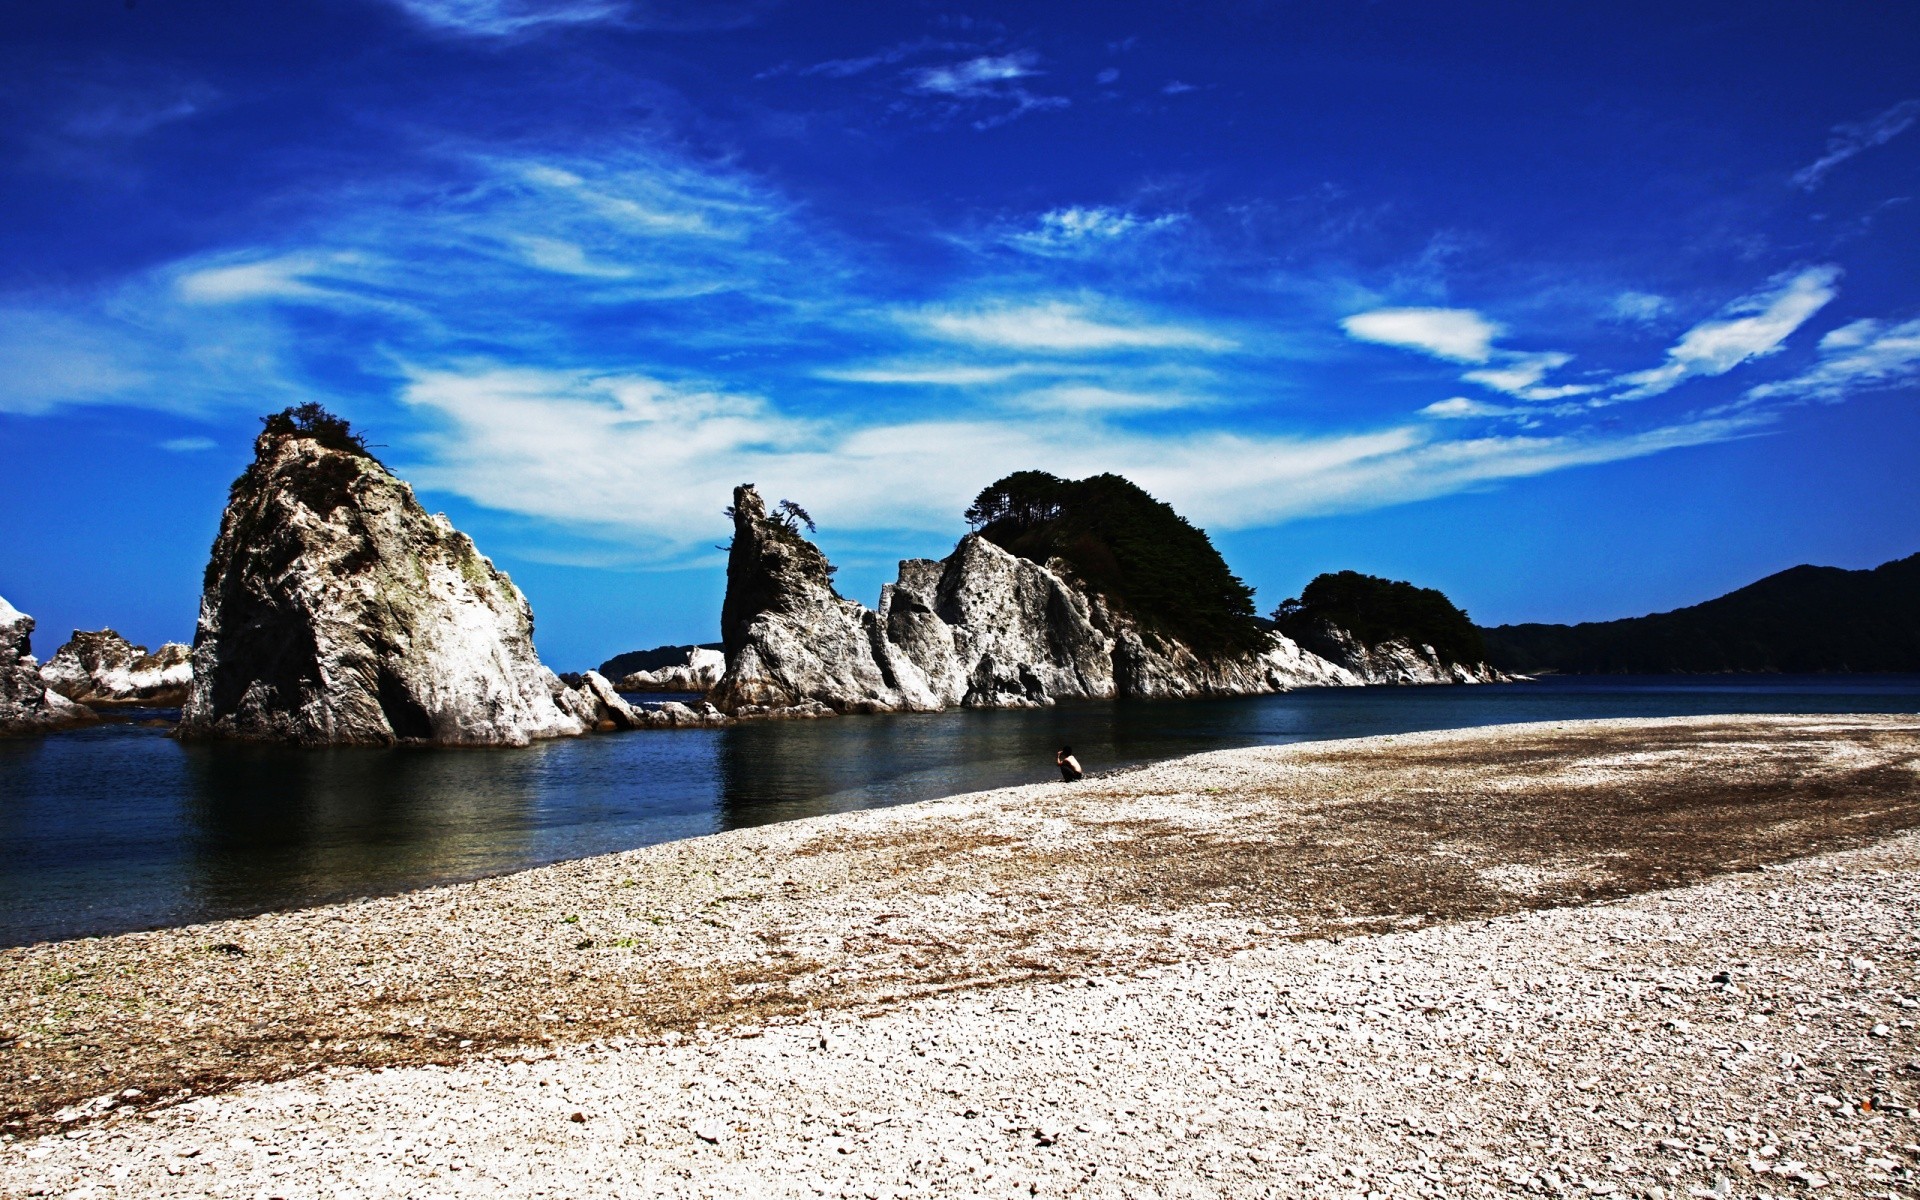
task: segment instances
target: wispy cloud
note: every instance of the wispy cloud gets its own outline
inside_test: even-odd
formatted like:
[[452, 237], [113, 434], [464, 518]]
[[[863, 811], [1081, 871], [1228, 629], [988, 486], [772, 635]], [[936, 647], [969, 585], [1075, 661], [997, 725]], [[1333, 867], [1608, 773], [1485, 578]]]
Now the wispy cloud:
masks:
[[823, 368], [815, 372], [817, 377], [834, 381], [891, 385], [928, 385], [946, 387], [970, 387], [1001, 383], [1018, 377], [1041, 373], [1053, 373], [1059, 369], [1054, 365], [1025, 363], [997, 365], [903, 362], [852, 367]]
[[1794, 397], [1835, 401], [1853, 393], [1908, 385], [1920, 380], [1920, 318], [1893, 325], [1874, 319], [1862, 319], [1832, 330], [1819, 342], [1819, 361], [1810, 369], [1789, 379], [1758, 385], [1746, 392], [1749, 398]]
[[415, 371], [403, 394], [406, 404], [433, 418], [436, 428], [419, 444], [426, 458], [403, 468], [422, 485], [460, 494], [488, 507], [579, 527], [603, 526], [606, 535], [665, 558], [696, 552], [725, 531], [713, 501], [743, 479], [800, 500], [833, 531], [914, 529], [946, 532], [982, 482], [1013, 470], [1039, 467], [1070, 475], [1118, 470], [1212, 529], [1244, 528], [1307, 515], [1376, 508], [1516, 478], [1743, 436], [1765, 424], [1764, 413], [1685, 422], [1625, 435], [1580, 433], [1446, 439], [1419, 425], [1312, 435], [1197, 429], [1168, 434], [1144, 432], [1082, 410], [1071, 438], [1030, 417], [974, 415], [858, 425], [786, 414], [765, 400], [645, 377], [499, 368]]
[[1485, 363], [1492, 357], [1492, 342], [1506, 331], [1474, 310], [1436, 307], [1381, 308], [1348, 316], [1340, 324], [1349, 336], [1360, 340], [1410, 349], [1454, 362]]
[[1021, 82], [1042, 75], [1037, 52], [1022, 50], [1009, 53], [982, 55], [953, 62], [919, 67], [908, 73], [910, 91], [944, 102], [951, 116], [968, 107], [987, 106], [988, 112], [973, 121], [975, 128], [986, 129], [1003, 124], [1029, 112], [1066, 107], [1071, 103], [1065, 96], [1038, 94]]
[[932, 308], [903, 314], [905, 321], [936, 336], [954, 341], [1024, 351], [1083, 352], [1149, 349], [1186, 349], [1215, 352], [1233, 348], [1233, 340], [1190, 326], [1129, 319], [1118, 313], [1096, 312], [1085, 305], [1061, 301], [1024, 304], [1003, 304], [963, 309]]
[[498, 37], [513, 35], [539, 26], [592, 23], [613, 20], [623, 16], [629, 6], [624, 0], [392, 0], [414, 18], [429, 26], [471, 36]]
[[880, 67], [895, 65], [917, 56], [942, 51], [949, 52], [969, 49], [963, 44], [932, 38], [919, 38], [902, 42], [867, 55], [828, 60], [798, 68], [788, 66], [766, 73], [775, 74], [793, 73], [802, 76], [822, 76], [832, 78], [848, 78], [866, 73]]
[[1461, 378], [1523, 399], [1538, 401], [1558, 399], [1587, 393], [1596, 389], [1589, 385], [1542, 386], [1541, 382], [1546, 375], [1570, 362], [1574, 356], [1565, 352], [1549, 351], [1532, 353], [1498, 352], [1494, 355], [1497, 365], [1467, 372]]
[[1453, 397], [1430, 404], [1419, 410], [1421, 415], [1441, 419], [1464, 419], [1506, 417], [1532, 415], [1532, 410], [1511, 406], [1494, 404], [1466, 397]]
[[185, 271], [176, 277], [175, 286], [181, 298], [195, 304], [224, 304], [256, 300], [319, 297], [327, 291], [306, 279], [322, 266], [317, 256], [297, 254], [228, 264], [198, 266]]
[[507, 38], [548, 27], [609, 23], [638, 28], [681, 31], [735, 28], [752, 22], [768, 5], [764, 0], [588, 0], [390, 0], [425, 26], [469, 37]]
[[1044, 212], [1031, 228], [1019, 230], [1005, 236], [1006, 244], [1027, 253], [1049, 258], [1075, 258], [1104, 253], [1135, 238], [1174, 228], [1186, 220], [1182, 214], [1172, 213], [1143, 217], [1125, 209], [1103, 206], [1070, 206]]
[[1834, 126], [1825, 154], [1792, 176], [1792, 184], [1808, 191], [1816, 189], [1834, 168], [1868, 149], [1884, 144], [1904, 132], [1920, 119], [1920, 99], [1907, 99], [1866, 120]]
[[1616, 295], [1607, 307], [1604, 316], [1611, 321], [1628, 324], [1651, 324], [1672, 312], [1674, 307], [1672, 301], [1666, 297], [1653, 293], [1629, 290]]
[[1004, 96], [1008, 93], [1006, 85], [1014, 81], [1042, 74], [1037, 68], [1038, 56], [1029, 50], [1002, 55], [984, 55], [952, 63], [919, 68], [912, 73], [913, 86], [920, 91], [950, 96], [971, 98]]
[[1690, 378], [1722, 375], [1750, 359], [1776, 353], [1786, 338], [1836, 296], [1840, 269], [1826, 264], [1778, 276], [1764, 289], [1737, 300], [1716, 317], [1692, 327], [1668, 350], [1665, 362], [1656, 368], [1620, 375], [1614, 383], [1628, 389], [1610, 396], [1610, 401], [1634, 400], [1661, 394]]
[[213, 439], [202, 436], [188, 436], [164, 440], [159, 444], [162, 449], [176, 453], [198, 453], [213, 449], [218, 445]]

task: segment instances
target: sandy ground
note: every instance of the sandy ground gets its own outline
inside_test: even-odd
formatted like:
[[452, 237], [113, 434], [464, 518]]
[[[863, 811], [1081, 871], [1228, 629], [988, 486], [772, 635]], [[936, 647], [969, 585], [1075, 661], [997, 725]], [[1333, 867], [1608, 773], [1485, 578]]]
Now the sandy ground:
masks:
[[142, 1195], [715, 1194], [1449, 1195], [1512, 1190], [1583, 1194], [1913, 1194], [1911, 1092], [1920, 839], [1920, 720], [1852, 717], [1579, 722], [1210, 754], [1079, 784], [1025, 788], [724, 835], [399, 897], [159, 933], [35, 946], [0, 959], [9, 1140], [0, 1151], [0, 1192], [48, 1195], [95, 1187]]

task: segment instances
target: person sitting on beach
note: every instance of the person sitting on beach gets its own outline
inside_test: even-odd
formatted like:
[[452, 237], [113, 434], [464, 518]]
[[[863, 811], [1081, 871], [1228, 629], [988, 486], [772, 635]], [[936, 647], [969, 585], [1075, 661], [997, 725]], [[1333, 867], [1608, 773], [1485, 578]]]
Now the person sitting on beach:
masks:
[[1081, 780], [1084, 776], [1085, 772], [1073, 754], [1071, 746], [1063, 746], [1056, 752], [1056, 764], [1060, 770], [1064, 781], [1073, 782]]

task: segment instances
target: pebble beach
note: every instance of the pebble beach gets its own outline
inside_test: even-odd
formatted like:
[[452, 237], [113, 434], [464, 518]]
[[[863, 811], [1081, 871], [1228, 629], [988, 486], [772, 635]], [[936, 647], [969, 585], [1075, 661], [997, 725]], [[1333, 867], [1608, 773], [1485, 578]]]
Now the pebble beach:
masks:
[[1920, 1017], [1920, 720], [1847, 716], [1572, 722], [1219, 752], [1072, 784], [1048, 784], [746, 830], [429, 891], [180, 929], [24, 947], [0, 957], [5, 1124], [0, 1189], [5, 1195], [328, 1196], [450, 1195], [953, 1196], [1915, 1195], [1915, 1026]]

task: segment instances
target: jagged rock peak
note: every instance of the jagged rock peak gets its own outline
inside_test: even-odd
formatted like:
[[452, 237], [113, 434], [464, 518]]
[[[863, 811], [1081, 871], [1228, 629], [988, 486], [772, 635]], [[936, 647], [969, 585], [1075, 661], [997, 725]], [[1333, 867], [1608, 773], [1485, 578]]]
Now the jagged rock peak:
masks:
[[534, 739], [583, 733], [593, 707], [565, 687], [534, 653], [531, 609], [520, 590], [441, 515], [426, 513], [409, 487], [374, 458], [343, 421], [310, 404], [266, 418], [251, 464], [234, 483], [206, 573], [193, 656], [193, 685], [182, 713], [181, 737], [270, 740], [302, 744], [523, 744]]
[[144, 646], [133, 645], [111, 628], [97, 631], [74, 630], [72, 637], [40, 670], [47, 687], [71, 700], [92, 706], [144, 705], [170, 707], [183, 705], [192, 684], [191, 648], [181, 643], [166, 643], [150, 655]]
[[89, 722], [98, 718], [90, 710], [49, 689], [40, 674], [40, 665], [31, 652], [31, 635], [36, 623], [32, 618], [14, 608], [4, 597], [0, 597], [0, 735], [44, 732]]
[[875, 613], [838, 595], [831, 582], [834, 570], [824, 554], [800, 530], [811, 523], [805, 512], [786, 500], [771, 514], [753, 484], [736, 487], [730, 512], [734, 522], [721, 624], [727, 671], [709, 699], [723, 711], [752, 715], [802, 715], [787, 710], [805, 709], [810, 716], [822, 706], [837, 712], [940, 708], [942, 704], [927, 691], [924, 680], [900, 677]]
[[831, 584], [832, 567], [798, 529], [804, 521], [770, 516], [757, 492], [748, 487], [737, 490], [724, 621], [728, 671], [710, 699], [738, 716], [1049, 705], [1059, 700], [1242, 694], [1306, 685], [1359, 683], [1351, 672], [1305, 652], [1286, 638], [1257, 629], [1251, 646], [1202, 650], [1141, 624], [1106, 595], [1087, 586], [1064, 563], [1035, 561], [996, 544], [984, 532], [965, 536], [946, 560], [903, 560], [897, 582], [883, 588], [877, 613], [836, 595]]

